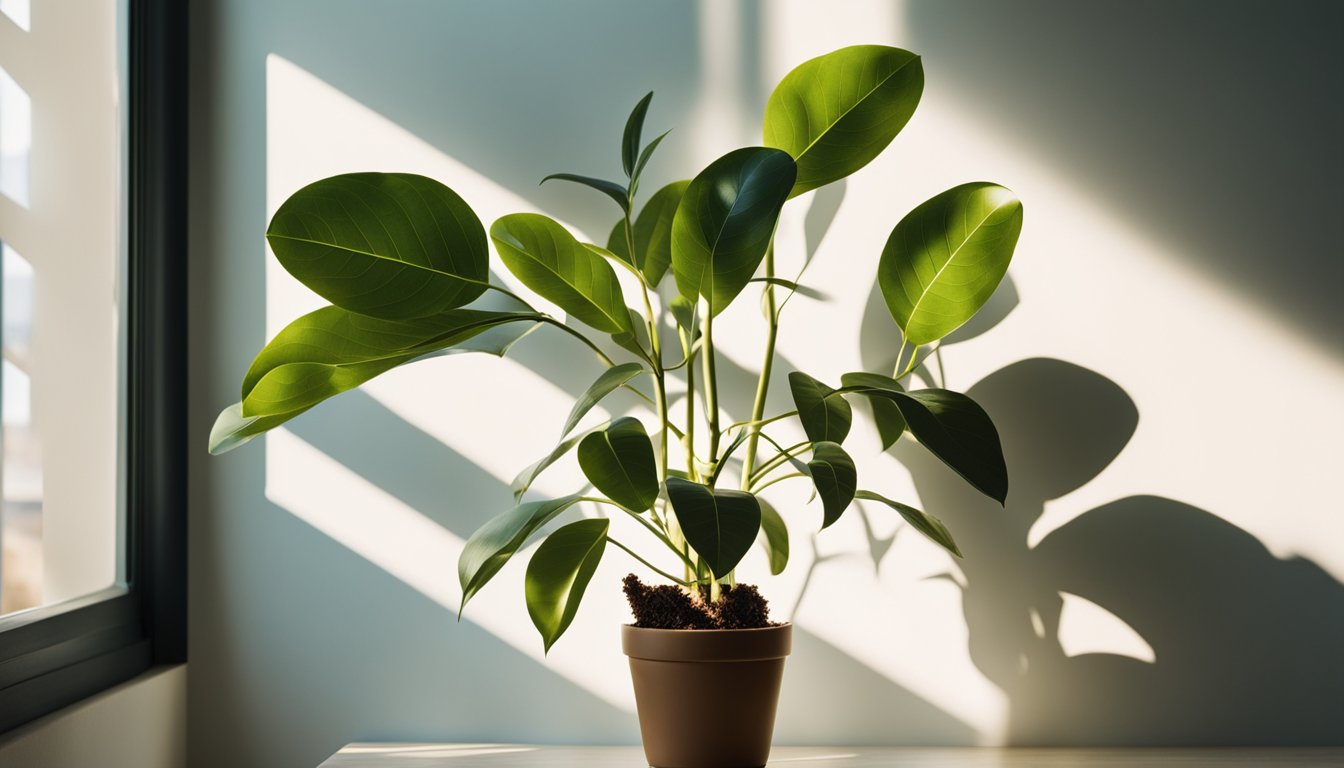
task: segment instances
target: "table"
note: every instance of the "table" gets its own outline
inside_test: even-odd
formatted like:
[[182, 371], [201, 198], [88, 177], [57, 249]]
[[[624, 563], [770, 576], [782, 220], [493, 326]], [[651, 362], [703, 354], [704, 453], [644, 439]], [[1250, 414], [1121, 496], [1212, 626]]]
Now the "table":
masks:
[[[1344, 748], [1114, 748], [1092, 749], [1056, 748], [899, 748], [776, 747], [769, 765], [785, 768], [1078, 768], [1219, 768], [1223, 766], [1317, 768], [1344, 766]], [[324, 768], [645, 768], [643, 753], [639, 747], [550, 747], [500, 744], [360, 743], [348, 745], [319, 766]]]

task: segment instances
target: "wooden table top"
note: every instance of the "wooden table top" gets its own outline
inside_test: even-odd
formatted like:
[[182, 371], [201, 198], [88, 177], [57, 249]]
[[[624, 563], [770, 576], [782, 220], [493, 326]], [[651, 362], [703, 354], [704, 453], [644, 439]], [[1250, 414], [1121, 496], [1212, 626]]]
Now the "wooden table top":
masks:
[[[778, 747], [773, 750], [769, 766], [808, 768], [1085, 768], [1217, 768], [1241, 766], [1263, 768], [1337, 768], [1344, 765], [1344, 748], [1112, 748], [1090, 749], [1062, 748], [900, 748]], [[646, 764], [640, 747], [550, 747], [500, 744], [358, 743], [346, 746], [318, 768], [566, 768], [643, 768]]]

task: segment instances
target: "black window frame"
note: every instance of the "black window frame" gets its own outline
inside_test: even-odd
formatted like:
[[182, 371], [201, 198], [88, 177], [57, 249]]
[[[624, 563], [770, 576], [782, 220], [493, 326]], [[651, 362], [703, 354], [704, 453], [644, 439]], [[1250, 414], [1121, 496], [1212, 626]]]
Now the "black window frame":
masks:
[[154, 666], [186, 662], [187, 354], [187, 43], [187, 4], [173, 0], [129, 0], [127, 8], [128, 137], [126, 195], [128, 250], [125, 389], [125, 589], [114, 587], [73, 600], [0, 618], [0, 734], [136, 676]]

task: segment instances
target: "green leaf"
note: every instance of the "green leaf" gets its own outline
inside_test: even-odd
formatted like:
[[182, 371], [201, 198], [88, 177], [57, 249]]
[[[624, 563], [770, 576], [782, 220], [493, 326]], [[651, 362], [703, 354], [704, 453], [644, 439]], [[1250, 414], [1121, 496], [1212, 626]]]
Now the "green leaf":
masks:
[[886, 376], [865, 372], [844, 373], [841, 378], [842, 388], [856, 390], [863, 394], [871, 407], [884, 452], [896, 443], [904, 432], [906, 427], [905, 420], [896, 404], [888, 397], [868, 393], [866, 390], [893, 392], [904, 392], [904, 388], [896, 380]]
[[590, 434], [581, 441], [578, 447], [578, 461], [585, 475], [598, 490], [614, 501], [629, 509], [640, 512], [650, 509], [658, 496], [659, 486], [652, 444], [641, 422], [632, 416], [615, 419], [607, 429]]
[[355, 173], [327, 178], [306, 186], [289, 197], [272, 218], [266, 236], [279, 262], [291, 275], [335, 305], [353, 312], [393, 320], [424, 317], [466, 305], [483, 293], [488, 279], [488, 251], [483, 226], [467, 204], [451, 189], [431, 179], [413, 174]]
[[577, 399], [564, 425], [561, 435], [562, 439], [574, 429], [582, 418], [587, 413], [609, 394], [624, 385], [645, 370], [642, 364], [631, 362], [614, 366], [605, 370]]
[[527, 502], [489, 520], [468, 539], [458, 560], [458, 575], [463, 594], [459, 614], [468, 602], [508, 561], [524, 545], [532, 534], [582, 498], [578, 494], [556, 499]]
[[669, 301], [669, 310], [678, 326], [690, 333], [694, 331], [696, 324], [696, 301], [679, 295]]
[[823, 502], [824, 516], [822, 530], [836, 522], [853, 500], [857, 486], [857, 472], [853, 461], [838, 443], [823, 441], [812, 445], [812, 458], [806, 463], [815, 487]]
[[723, 578], [738, 564], [754, 542], [761, 527], [761, 511], [758, 501], [752, 494], [740, 491], [710, 489], [706, 486], [671, 476], [666, 481], [668, 497], [687, 541], [709, 566], [716, 578]]
[[934, 542], [938, 544], [957, 557], [963, 556], [950, 533], [941, 521], [929, 514], [908, 505], [889, 499], [871, 491], [859, 490], [854, 496], [859, 499], [882, 502], [894, 509], [914, 528]]
[[637, 103], [628, 119], [623, 133], [622, 148], [622, 163], [625, 174], [629, 177], [634, 177], [637, 159], [640, 153], [642, 138], [642, 131], [647, 111], [654, 93], [650, 92]]
[[786, 152], [761, 147], [750, 147], [733, 151], [717, 159], [691, 181], [677, 207], [672, 226], [672, 268], [680, 294], [690, 299], [703, 295], [708, 300], [711, 313], [716, 315], [726, 308], [753, 276], [771, 241], [780, 211], [794, 182], [796, 167]]
[[209, 452], [213, 455], [220, 455], [240, 446], [271, 429], [282, 424], [304, 412], [307, 408], [280, 415], [244, 417], [242, 413], [242, 403], [236, 403], [221, 411], [216, 420], [209, 435]]
[[638, 159], [635, 164], [634, 170], [631, 180], [629, 196], [633, 199], [638, 189], [639, 182], [643, 171], [656, 149], [671, 131], [669, 130], [658, 136], [649, 143], [640, 154]]
[[919, 205], [895, 226], [884, 248], [878, 268], [879, 285], [891, 315], [902, 330], [906, 340], [916, 345], [928, 344], [947, 335], [971, 319], [994, 293], [1009, 265], [1022, 226], [1024, 209], [1012, 191], [986, 181], [956, 186]]
[[852, 410], [843, 397], [833, 396], [835, 390], [804, 373], [795, 371], [789, 374], [789, 382], [799, 419], [810, 441], [814, 443], [825, 441], [842, 443], [849, 432], [852, 420]]
[[525, 593], [529, 615], [542, 637], [547, 652], [573, 621], [584, 592], [604, 553], [609, 523], [607, 519], [587, 519], [563, 526], [545, 539], [530, 560], [525, 577]]
[[660, 189], [647, 201], [634, 222], [634, 240], [637, 257], [631, 257], [627, 245], [623, 219], [617, 222], [613, 228], [608, 239], [607, 249], [639, 269], [650, 286], [657, 286], [663, 278], [671, 264], [672, 240], [672, 225], [677, 208], [687, 188], [691, 184], [690, 179], [669, 183]]
[[629, 195], [626, 187], [610, 181], [587, 176], [567, 173], [555, 173], [544, 177], [540, 184], [553, 179], [568, 181], [586, 186], [602, 193], [614, 200], [623, 211], [628, 213], [630, 209]]
[[789, 536], [787, 527], [779, 513], [767, 502], [763, 499], [757, 498], [761, 513], [761, 528], [763, 535], [761, 540], [768, 557], [770, 570], [772, 575], [778, 575], [783, 572], [787, 564], [789, 556]]
[[503, 216], [492, 224], [490, 234], [506, 267], [528, 287], [579, 320], [600, 331], [614, 333], [632, 330], [630, 315], [614, 271], [605, 259], [585, 247], [557, 222], [539, 214], [519, 213]]
[[843, 48], [802, 63], [782, 79], [766, 103], [764, 123], [764, 144], [785, 150], [797, 161], [798, 173], [791, 197], [851, 175], [879, 155], [907, 123], [919, 102], [925, 81], [919, 56], [902, 49], [873, 45], [861, 45]]
[[562, 457], [577, 444], [588, 435], [606, 428], [610, 422], [604, 422], [585, 431], [563, 440], [545, 456], [525, 468], [515, 477], [511, 483], [510, 489], [516, 500], [520, 499], [539, 475]]
[[903, 394], [893, 393], [889, 395], [898, 406], [913, 436], [937, 457], [981, 492], [1004, 505], [1008, 488], [1007, 471], [997, 430], [986, 412], [967, 395], [941, 389], [924, 389]]

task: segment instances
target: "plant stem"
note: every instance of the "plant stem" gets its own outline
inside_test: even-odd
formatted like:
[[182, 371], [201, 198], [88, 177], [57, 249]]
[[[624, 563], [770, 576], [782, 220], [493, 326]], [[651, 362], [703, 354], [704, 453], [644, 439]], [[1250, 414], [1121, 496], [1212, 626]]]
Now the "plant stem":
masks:
[[[766, 282], [764, 290], [768, 325], [764, 357], [749, 422], [760, 422], [764, 411], [773, 364], [778, 332], [778, 309], [776, 305], [773, 283]], [[749, 487], [750, 476], [755, 462], [760, 431], [762, 424], [756, 423], [751, 429], [746, 446], [742, 470], [742, 486], [744, 490]], [[765, 276], [769, 278], [774, 277], [774, 248], [773, 240], [767, 248], [765, 259]]]
[[713, 325], [713, 309], [707, 303], [704, 319], [702, 350], [705, 380], [706, 417], [709, 431], [709, 446], [706, 460], [711, 466], [718, 461], [718, 451], [721, 434], [720, 430], [716, 375], [715, 370], [715, 352], [712, 333]]
[[747, 489], [756, 494], [774, 484], [789, 479], [803, 477], [808, 477], [804, 473], [796, 472], [773, 478], [761, 485], [752, 487]]
[[607, 541], [623, 550], [635, 559], [659, 575], [683, 587], [690, 587], [693, 583], [676, 577], [653, 565], [635, 552], [608, 535]]

